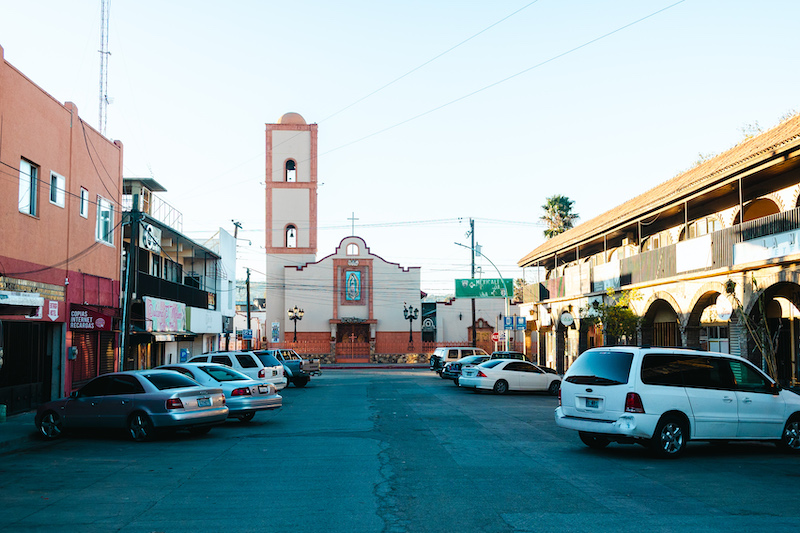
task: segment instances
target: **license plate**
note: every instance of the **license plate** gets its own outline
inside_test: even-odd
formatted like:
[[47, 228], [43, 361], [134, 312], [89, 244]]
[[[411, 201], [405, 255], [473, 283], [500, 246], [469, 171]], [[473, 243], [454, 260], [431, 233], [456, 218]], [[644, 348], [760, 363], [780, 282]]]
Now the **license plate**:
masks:
[[277, 370], [273, 370], [273, 376], [277, 376], [278, 372]]
[[206, 407], [211, 406], [211, 399], [209, 398], [199, 398], [197, 402], [199, 407]]
[[259, 385], [258, 389], [260, 394], [261, 393], [264, 394], [268, 393], [269, 388], [268, 387], [268, 386], [263, 385]]
[[595, 408], [593, 409], [599, 408], [599, 402], [600, 400], [596, 398], [587, 398], [586, 401], [586, 407], [589, 408]]

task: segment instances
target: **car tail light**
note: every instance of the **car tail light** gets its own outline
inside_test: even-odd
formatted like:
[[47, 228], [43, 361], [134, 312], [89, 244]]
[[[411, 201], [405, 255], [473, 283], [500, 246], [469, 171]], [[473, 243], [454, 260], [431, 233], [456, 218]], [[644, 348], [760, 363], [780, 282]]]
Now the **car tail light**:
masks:
[[261, 368], [258, 372], [258, 377], [261, 379], [266, 378], [266, 370], [265, 368]]
[[480, 377], [484, 378], [488, 377], [481, 371], [478, 371], [476, 375], [476, 377]]
[[645, 413], [645, 412], [641, 398], [637, 393], [629, 392], [626, 397], [625, 406], [625, 412], [636, 413]]
[[169, 409], [179, 409], [184, 407], [180, 398], [171, 398], [167, 400], [166, 404], [166, 408]]
[[562, 398], [561, 393], [561, 389], [559, 386], [558, 395], [558, 405], [561, 406], [562, 406]]
[[244, 387], [242, 388], [238, 388], [233, 390], [231, 394], [233, 396], [242, 396], [251, 395], [251, 391], [249, 387]]

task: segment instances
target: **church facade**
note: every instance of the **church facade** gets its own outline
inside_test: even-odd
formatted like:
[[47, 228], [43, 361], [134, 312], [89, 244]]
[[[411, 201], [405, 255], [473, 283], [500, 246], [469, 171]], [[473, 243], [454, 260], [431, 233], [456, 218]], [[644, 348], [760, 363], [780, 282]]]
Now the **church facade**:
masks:
[[[317, 262], [317, 124], [307, 124], [300, 114], [286, 113], [276, 124], [266, 124], [266, 268], [267, 278], [266, 307], [267, 347], [296, 345], [305, 353], [329, 354], [337, 361], [367, 361], [376, 354], [422, 352], [420, 267], [400, 267], [372, 253], [363, 239], [352, 235], [343, 239], [333, 253]], [[403, 309], [417, 309], [417, 318], [408, 321]], [[302, 318], [293, 312], [295, 308], [303, 311]]]

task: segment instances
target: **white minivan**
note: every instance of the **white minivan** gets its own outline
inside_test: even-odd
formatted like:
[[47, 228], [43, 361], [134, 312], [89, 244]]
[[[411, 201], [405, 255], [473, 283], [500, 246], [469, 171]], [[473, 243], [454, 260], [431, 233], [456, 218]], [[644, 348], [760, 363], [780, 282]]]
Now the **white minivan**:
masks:
[[782, 388], [748, 360], [734, 355], [685, 349], [617, 346], [590, 349], [579, 356], [566, 373], [562, 382], [555, 420], [559, 426], [579, 431], [580, 440], [591, 448], [602, 449], [611, 442], [644, 444], [663, 457], [676, 457], [682, 453], [689, 440], [770, 440], [793, 452], [800, 452], [800, 395]]

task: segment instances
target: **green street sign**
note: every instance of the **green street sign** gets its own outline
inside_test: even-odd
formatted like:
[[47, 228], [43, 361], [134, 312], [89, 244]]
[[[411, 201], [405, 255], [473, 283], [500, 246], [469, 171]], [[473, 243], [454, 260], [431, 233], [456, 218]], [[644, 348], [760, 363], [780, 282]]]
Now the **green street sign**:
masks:
[[[457, 298], [511, 298], [513, 295], [513, 280], [505, 278], [492, 278], [488, 279], [456, 279], [455, 294]], [[505, 295], [503, 290], [505, 288]]]

